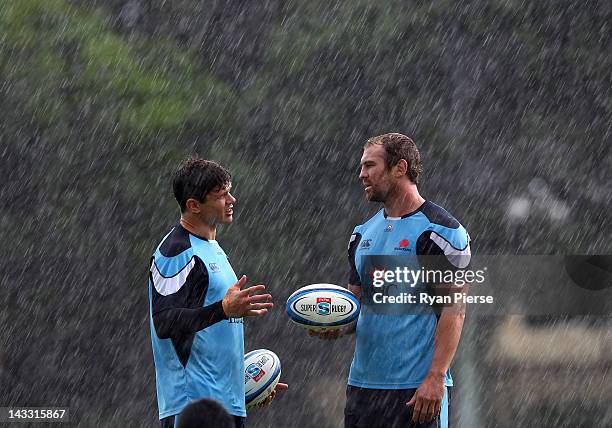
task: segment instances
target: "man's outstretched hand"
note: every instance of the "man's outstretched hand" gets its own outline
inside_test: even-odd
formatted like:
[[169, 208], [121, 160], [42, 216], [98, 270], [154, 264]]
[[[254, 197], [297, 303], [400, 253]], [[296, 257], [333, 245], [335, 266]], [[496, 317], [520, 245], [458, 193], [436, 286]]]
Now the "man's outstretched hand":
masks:
[[272, 298], [271, 294], [255, 294], [264, 290], [266, 286], [261, 284], [243, 289], [241, 288], [247, 283], [247, 278], [244, 274], [235, 285], [229, 288], [222, 302], [223, 309], [227, 317], [232, 318], [238, 318], [248, 316], [262, 316], [266, 314], [268, 310], [273, 307]]

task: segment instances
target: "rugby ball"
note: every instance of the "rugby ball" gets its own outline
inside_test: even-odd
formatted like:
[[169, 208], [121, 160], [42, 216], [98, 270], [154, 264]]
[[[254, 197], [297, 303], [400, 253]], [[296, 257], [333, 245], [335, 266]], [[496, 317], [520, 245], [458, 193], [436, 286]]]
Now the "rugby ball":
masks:
[[288, 299], [286, 305], [286, 311], [292, 321], [304, 328], [316, 331], [324, 329], [337, 329], [349, 324], [357, 319], [360, 309], [360, 303], [356, 296], [347, 289], [333, 284], [312, 284], [296, 290]]
[[244, 357], [244, 368], [245, 398], [247, 410], [261, 403], [272, 393], [280, 379], [281, 371], [281, 367], [280, 360], [274, 352], [263, 349], [248, 352]]

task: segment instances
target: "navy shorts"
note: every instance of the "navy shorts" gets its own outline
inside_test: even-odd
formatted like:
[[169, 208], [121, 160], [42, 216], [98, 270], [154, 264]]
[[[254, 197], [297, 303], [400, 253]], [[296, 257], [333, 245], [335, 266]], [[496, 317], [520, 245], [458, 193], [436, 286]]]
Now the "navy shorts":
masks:
[[411, 398], [417, 389], [406, 389], [394, 390], [362, 388], [348, 385], [346, 393], [345, 422], [344, 428], [449, 428], [450, 404], [451, 388], [446, 388], [446, 393], [442, 403], [441, 414], [428, 423], [416, 424], [412, 422], [412, 409], [405, 405]]

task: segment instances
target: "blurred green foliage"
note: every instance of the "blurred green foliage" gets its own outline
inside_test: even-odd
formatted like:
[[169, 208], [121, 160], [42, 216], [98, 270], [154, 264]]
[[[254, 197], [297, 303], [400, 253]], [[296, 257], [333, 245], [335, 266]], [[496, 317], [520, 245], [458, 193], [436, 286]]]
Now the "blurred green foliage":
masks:
[[0, 18], [0, 27], [4, 36], [2, 45], [3, 73], [9, 81], [27, 83], [28, 109], [36, 113], [38, 119], [47, 124], [59, 121], [68, 114], [69, 101], [66, 96], [72, 94], [99, 112], [96, 118], [100, 126], [110, 128], [119, 127], [123, 132], [136, 131], [143, 137], [148, 137], [161, 130], [178, 130], [196, 121], [200, 126], [213, 127], [228, 126], [233, 116], [235, 96], [229, 87], [222, 82], [198, 71], [192, 58], [176, 49], [171, 40], [160, 38], [153, 40], [135, 37], [126, 39], [114, 33], [105, 21], [101, 11], [87, 12], [64, 1], [49, 2], [33, 0], [6, 2]]

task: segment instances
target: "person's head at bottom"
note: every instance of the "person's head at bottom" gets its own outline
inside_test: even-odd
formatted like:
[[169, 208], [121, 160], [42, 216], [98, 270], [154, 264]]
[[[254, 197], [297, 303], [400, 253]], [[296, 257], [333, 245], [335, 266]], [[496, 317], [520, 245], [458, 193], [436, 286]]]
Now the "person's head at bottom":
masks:
[[192, 402], [183, 409], [178, 418], [178, 428], [235, 428], [234, 418], [226, 411], [222, 405], [215, 400], [204, 398]]

